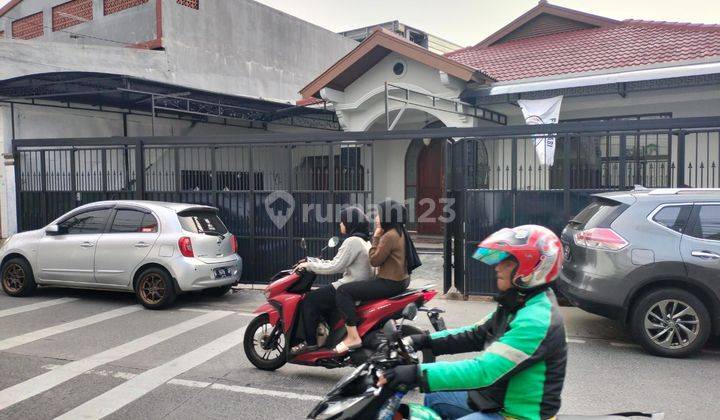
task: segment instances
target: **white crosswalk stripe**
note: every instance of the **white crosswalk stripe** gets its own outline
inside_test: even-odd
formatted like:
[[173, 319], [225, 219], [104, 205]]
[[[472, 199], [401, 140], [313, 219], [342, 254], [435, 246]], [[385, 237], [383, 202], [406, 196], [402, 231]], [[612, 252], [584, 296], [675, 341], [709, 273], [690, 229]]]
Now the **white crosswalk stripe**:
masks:
[[100, 366], [116, 361], [202, 326], [218, 320], [232, 314], [232, 311], [214, 311], [139, 338], [88, 357], [65, 364], [58, 368], [0, 391], [0, 410], [4, 409], [55, 387]]
[[142, 310], [142, 306], [134, 305], [124, 307], [65, 323], [35, 331], [2, 340], [0, 340], [0, 351], [5, 350], [55, 335], [91, 325]]
[[143, 373], [103, 394], [56, 418], [56, 420], [99, 419], [111, 414], [128, 404], [136, 400], [179, 375], [204, 363], [237, 345], [242, 344], [245, 328], [243, 327], [202, 346], [171, 361]]
[[40, 309], [51, 307], [53, 306], [71, 302], [79, 300], [76, 298], [60, 298], [36, 303], [7, 309], [3, 310], [0, 310], [0, 318], [19, 314]]

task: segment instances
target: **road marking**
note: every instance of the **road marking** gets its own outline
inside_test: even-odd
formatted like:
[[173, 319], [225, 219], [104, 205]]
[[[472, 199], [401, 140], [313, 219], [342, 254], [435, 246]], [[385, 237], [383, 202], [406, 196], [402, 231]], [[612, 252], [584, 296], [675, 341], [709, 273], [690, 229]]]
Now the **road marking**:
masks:
[[200, 365], [242, 343], [245, 330], [243, 327], [221, 337], [177, 358], [155, 368], [149, 370], [62, 415], [55, 420], [94, 419], [100, 419], [111, 414], [136, 400], [181, 374]]
[[[212, 310], [193, 308], [182, 308], [177, 310], [187, 312], [208, 313], [213, 311]], [[232, 311], [236, 314], [242, 316], [247, 316], [252, 317], [256, 316], [256, 314], [247, 312], [237, 311]]]
[[144, 336], [124, 344], [76, 361], [68, 363], [56, 369], [0, 391], [0, 410], [4, 409], [53, 388], [58, 385], [63, 383], [99, 366], [121, 359], [184, 333], [232, 314], [228, 311], [216, 311], [189, 320], [162, 330]]
[[22, 345], [58, 334], [94, 324], [128, 314], [142, 310], [143, 308], [137, 305], [132, 305], [105, 312], [88, 317], [65, 323], [2, 340], [0, 340], [0, 351], [6, 350], [10, 348]]
[[0, 310], [0, 318], [36, 310], [45, 308], [57, 305], [72, 302], [80, 299], [74, 298], [60, 298], [36, 303], [12, 308], [4, 310]]
[[[246, 394], [273, 396], [284, 398], [305, 400], [310, 401], [320, 401], [323, 397], [315, 395], [302, 394], [240, 386], [230, 385], [199, 381], [180, 379], [172, 379], [166, 384], [194, 388], [208, 388], [216, 390], [227, 391]], [[139, 375], [135, 373], [123, 372], [108, 370], [92, 370], [85, 373], [101, 376], [111, 377], [128, 380], [132, 379]], [[42, 366], [45, 369], [52, 370], [62, 367], [62, 365], [51, 365]]]
[[640, 348], [641, 346], [637, 344], [632, 343], [620, 342], [610, 342], [609, 344], [612, 346], [616, 347], [625, 348]]
[[566, 342], [569, 343], [583, 344], [587, 342], [585, 340], [569, 338], [566, 338]]
[[219, 384], [215, 383], [210, 386], [211, 389], [219, 390], [223, 390], [247, 394], [278, 397], [308, 401], [319, 401], [323, 399], [323, 397], [315, 395], [298, 394], [296, 393], [263, 389], [240, 386]]

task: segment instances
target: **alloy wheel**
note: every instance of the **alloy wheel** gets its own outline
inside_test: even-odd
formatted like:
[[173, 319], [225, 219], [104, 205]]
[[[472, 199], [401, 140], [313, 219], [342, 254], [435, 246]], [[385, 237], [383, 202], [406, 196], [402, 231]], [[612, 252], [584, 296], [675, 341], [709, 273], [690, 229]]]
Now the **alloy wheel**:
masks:
[[269, 323], [266, 323], [257, 328], [253, 337], [253, 347], [256, 354], [263, 360], [272, 361], [282, 356], [285, 348], [284, 336], [281, 332], [278, 337], [273, 337], [273, 333], [278, 334], [274, 330], [274, 326]]
[[150, 304], [157, 304], [161, 302], [165, 296], [166, 291], [165, 288], [165, 282], [162, 277], [156, 274], [149, 274], [140, 281], [140, 293], [143, 300]]
[[12, 293], [16, 293], [20, 291], [23, 287], [25, 283], [25, 277], [26, 279], [25, 270], [19, 264], [11, 263], [6, 268], [4, 271], [2, 280], [7, 290]]
[[686, 303], [682, 301], [674, 299], [668, 299], [657, 302], [645, 313], [644, 325], [646, 333], [651, 340], [657, 345], [667, 349], [678, 349], [686, 347], [695, 341], [699, 334], [701, 326], [698, 315], [692, 307]]

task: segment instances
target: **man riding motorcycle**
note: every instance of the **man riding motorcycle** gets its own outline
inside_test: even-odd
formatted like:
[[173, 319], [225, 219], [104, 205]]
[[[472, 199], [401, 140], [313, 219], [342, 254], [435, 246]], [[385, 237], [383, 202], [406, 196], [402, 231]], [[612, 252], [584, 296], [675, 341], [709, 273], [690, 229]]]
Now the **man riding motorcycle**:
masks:
[[500, 294], [495, 299], [498, 303], [496, 310], [477, 324], [456, 329], [416, 335], [404, 338], [415, 349], [430, 348], [435, 355], [452, 354], [482, 351], [475, 359], [400, 366], [386, 371], [380, 376], [379, 385], [387, 383], [393, 388], [403, 385], [409, 388], [419, 386], [422, 392], [426, 392], [425, 405], [431, 407], [444, 419], [478, 420], [483, 419], [553, 419], [559, 410], [567, 357], [567, 349], [563, 320], [554, 294], [550, 286], [560, 271], [562, 254], [561, 243], [555, 234], [543, 226], [527, 225], [498, 231], [481, 242], [473, 258], [494, 267], [497, 274], [497, 284]]

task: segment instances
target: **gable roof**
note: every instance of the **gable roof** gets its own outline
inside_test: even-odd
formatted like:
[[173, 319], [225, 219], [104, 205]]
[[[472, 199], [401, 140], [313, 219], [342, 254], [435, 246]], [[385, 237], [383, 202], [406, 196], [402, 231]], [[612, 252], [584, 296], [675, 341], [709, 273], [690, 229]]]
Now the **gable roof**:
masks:
[[460, 62], [432, 52], [418, 45], [398, 36], [383, 28], [378, 28], [370, 36], [306, 86], [299, 91], [303, 98], [318, 97], [321, 88], [327, 87], [338, 90], [343, 90], [379, 62], [390, 53], [394, 52], [465, 81], [476, 81], [482, 83], [492, 79], [475, 68]]
[[508, 41], [488, 46], [476, 46], [446, 54], [446, 57], [482, 71], [498, 81], [505, 81], [544, 77], [563, 74], [579, 73], [664, 63], [705, 59], [709, 57], [720, 57], [720, 25], [702, 25], [678, 23], [635, 21], [631, 20], [612, 25]]
[[[528, 11], [500, 29], [479, 43], [474, 47], [486, 47], [507, 40], [517, 39], [562, 32], [570, 30], [610, 26], [622, 23], [619, 21], [550, 4], [545, 0], [540, 0], [538, 5]], [[539, 27], [544, 28], [540, 33], [531, 30], [526, 36], [512, 37], [525, 29], [534, 29]], [[545, 25], [538, 25], [541, 21]]]

